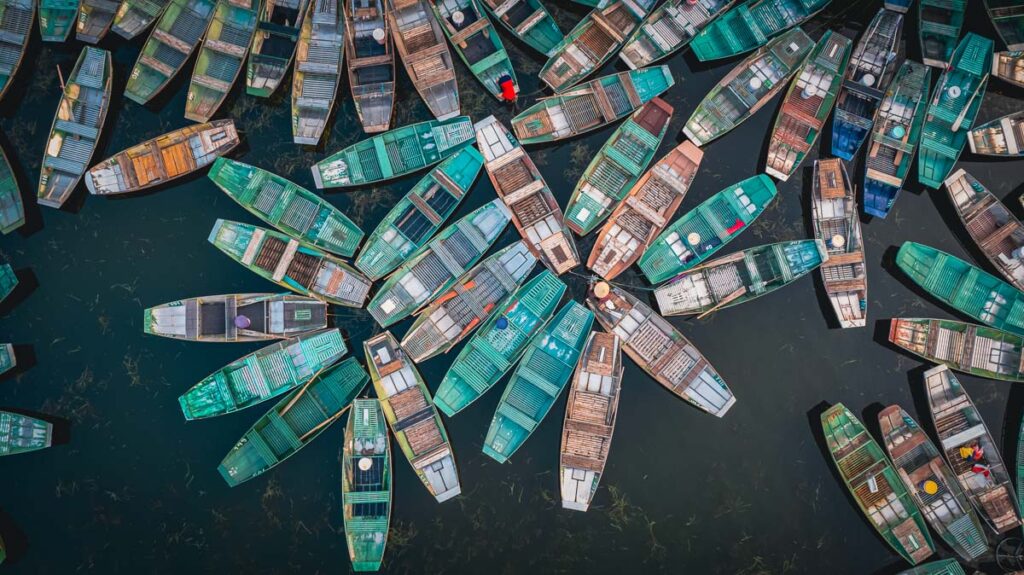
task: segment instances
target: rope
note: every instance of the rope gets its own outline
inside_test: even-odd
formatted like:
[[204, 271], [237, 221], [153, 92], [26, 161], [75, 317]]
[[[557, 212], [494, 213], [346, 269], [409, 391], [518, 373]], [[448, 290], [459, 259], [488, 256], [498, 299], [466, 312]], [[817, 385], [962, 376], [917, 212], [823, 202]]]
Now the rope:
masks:
[[652, 292], [656, 291], [657, 287], [652, 287], [628, 284], [604, 279], [594, 274], [584, 275], [569, 269], [567, 273], [586, 280], [589, 282], [598, 281], [603, 281], [616, 287]]

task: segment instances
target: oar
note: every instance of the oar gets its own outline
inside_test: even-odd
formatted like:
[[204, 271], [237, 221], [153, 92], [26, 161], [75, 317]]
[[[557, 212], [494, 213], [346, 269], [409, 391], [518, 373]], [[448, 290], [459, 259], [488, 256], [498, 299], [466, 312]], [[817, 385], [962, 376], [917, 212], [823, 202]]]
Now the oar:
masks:
[[952, 131], [958, 131], [962, 122], [965, 118], [966, 114], [970, 107], [974, 99], [986, 84], [989, 75], [987, 72], [973, 92], [954, 123], [952, 125]]
[[741, 286], [728, 295], [707, 311], [697, 316], [698, 321], [699, 320], [703, 319], [718, 309], [738, 298], [746, 293], [746, 287]]
[[338, 419], [344, 413], [352, 407], [352, 402], [336, 414], [322, 422], [298, 438], [300, 442], [304, 442], [306, 438], [314, 434], [319, 430], [329, 425]]

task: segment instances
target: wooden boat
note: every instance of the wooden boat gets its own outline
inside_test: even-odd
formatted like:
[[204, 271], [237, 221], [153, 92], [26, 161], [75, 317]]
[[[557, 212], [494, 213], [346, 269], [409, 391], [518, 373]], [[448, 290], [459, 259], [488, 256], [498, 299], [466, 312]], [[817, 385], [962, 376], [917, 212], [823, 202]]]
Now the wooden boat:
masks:
[[520, 90], [511, 61], [499, 36], [477, 0], [432, 0], [432, 5], [436, 19], [455, 51], [474, 75], [491, 95], [503, 102], [515, 102]]
[[530, 157], [512, 134], [493, 115], [475, 124], [478, 145], [485, 160], [485, 168], [498, 196], [508, 208], [513, 222], [533, 254], [546, 266], [559, 275], [579, 265], [579, 256], [572, 236], [565, 224], [562, 212], [551, 190]]
[[5, 152], [0, 147], [0, 233], [6, 234], [22, 226], [25, 222], [24, 206], [17, 180]]
[[842, 161], [836, 158], [815, 161], [812, 193], [811, 197], [812, 221], [815, 237], [825, 245], [829, 255], [820, 268], [823, 284], [837, 318], [842, 328], [861, 327], [866, 326], [867, 306], [867, 281], [864, 245], [856, 202], [855, 191]]
[[640, 69], [686, 48], [697, 34], [733, 5], [736, 0], [668, 0], [653, 10], [650, 14], [632, 33], [625, 43], [619, 55], [630, 69]]
[[985, 0], [985, 4], [989, 17], [999, 36], [1011, 51], [1024, 49], [1024, 3], [1020, 0]]
[[525, 351], [528, 344], [543, 328], [551, 318], [566, 289], [566, 285], [548, 270], [544, 270], [518, 289], [506, 302], [501, 313], [492, 313], [479, 329], [469, 340], [449, 368], [436, 392], [436, 406], [450, 418], [465, 408], [493, 387], [518, 361]]
[[825, 438], [832, 458], [847, 488], [868, 520], [885, 541], [903, 558], [911, 564], [917, 564], [934, 554], [934, 545], [920, 511], [903, 484], [899, 475], [886, 458], [885, 454], [861, 423], [843, 404], [839, 403], [822, 413], [821, 420]]
[[466, 115], [449, 120], [433, 120], [404, 126], [371, 137], [347, 147], [312, 166], [313, 177], [318, 189], [337, 187], [352, 187], [380, 182], [403, 176], [432, 166], [453, 155], [474, 142], [475, 134], [472, 121]]
[[896, 257], [897, 266], [924, 290], [945, 304], [958, 310], [976, 320], [996, 328], [1010, 331], [1019, 335], [1024, 335], [1024, 294], [1009, 284], [956, 257], [931, 247], [908, 241], [902, 245]]
[[595, 315], [580, 303], [569, 300], [541, 332], [530, 341], [522, 358], [508, 382], [496, 409], [483, 444], [482, 452], [500, 463], [505, 463], [526, 441], [546, 417], [566, 386], [575, 369], [585, 342], [589, 336]]
[[246, 72], [246, 91], [248, 95], [264, 98], [270, 97], [282, 82], [295, 56], [296, 47], [310, 0], [265, 0], [262, 5], [250, 49]]
[[619, 337], [626, 352], [648, 375], [668, 390], [700, 409], [722, 418], [734, 404], [736, 399], [722, 377], [694, 345], [666, 320], [631, 294], [600, 280], [592, 279], [586, 297], [586, 303], [594, 312], [598, 323], [607, 331]]
[[453, 286], [433, 299], [428, 306], [417, 314], [417, 318], [402, 340], [401, 345], [415, 363], [420, 363], [436, 355], [448, 352], [490, 317], [495, 310], [505, 309], [511, 297], [534, 267], [537, 261], [524, 242], [518, 241], [493, 254], [459, 278]]
[[307, 384], [284, 397], [253, 425], [225, 457], [217, 468], [229, 486], [234, 487], [271, 469], [293, 455], [323, 432], [349, 408], [355, 398], [367, 385], [369, 378], [365, 371], [353, 357], [312, 378]]
[[882, 8], [872, 20], [864, 34], [854, 49], [837, 101], [835, 117], [833, 121], [831, 155], [850, 161], [854, 158], [871, 130], [881, 101], [893, 91], [887, 92], [897, 71], [900, 58], [900, 44], [904, 16]]
[[377, 398], [354, 399], [346, 426], [343, 448], [342, 473], [342, 497], [344, 530], [350, 561], [355, 572], [372, 572], [380, 569], [387, 542], [390, 520], [393, 486], [390, 444], [386, 423]]
[[1024, 339], [1019, 335], [989, 327], [951, 320], [920, 318], [893, 318], [890, 322], [888, 341], [914, 354], [932, 362], [946, 365], [955, 370], [986, 378], [1015, 382], [1024, 382], [1024, 367], [1021, 363]]
[[250, 342], [294, 337], [327, 327], [327, 304], [319, 300], [290, 294], [242, 293], [196, 297], [174, 301], [144, 310], [143, 332], [147, 334], [188, 341], [207, 342]]
[[87, 189], [94, 195], [112, 195], [136, 192], [160, 185], [203, 169], [236, 147], [241, 142], [233, 120], [218, 120], [211, 123], [192, 125], [167, 133], [122, 151], [92, 167], [84, 178]]
[[705, 97], [687, 121], [683, 129], [688, 138], [700, 147], [730, 131], [759, 110], [786, 86], [787, 81], [801, 65], [816, 43], [798, 27], [776, 38], [734, 67]]
[[179, 403], [186, 420], [204, 419], [236, 412], [289, 392], [311, 381], [321, 372], [336, 364], [348, 351], [338, 329], [334, 328], [305, 334], [271, 344], [236, 360], [211, 374], [192, 387], [178, 398]]
[[1020, 290], [1024, 288], [1024, 225], [989, 190], [963, 169], [959, 169], [946, 179], [945, 185], [959, 217], [971, 238], [993, 266], [1008, 281]]
[[415, 88], [437, 120], [445, 120], [457, 117], [460, 113], [459, 92], [452, 58], [440, 26], [434, 16], [428, 0], [387, 0], [389, 22], [394, 34], [395, 47]]
[[386, 331], [364, 342], [364, 348], [374, 387], [385, 417], [399, 446], [423, 484], [439, 503], [446, 501], [460, 494], [461, 488], [454, 456], [442, 421], [433, 404], [429, 390], [414, 365], [404, 353], [390, 332]]
[[98, 43], [107, 33], [112, 25], [115, 14], [121, 3], [115, 0], [81, 0], [78, 10], [76, 26], [76, 39], [92, 44]]
[[347, 69], [350, 88], [357, 114], [366, 133], [382, 132], [389, 129], [395, 101], [395, 61], [392, 38], [386, 11], [386, 0], [341, 0], [343, 6], [345, 50], [348, 54]]
[[510, 213], [499, 200], [493, 200], [447, 227], [428, 243], [416, 251], [381, 285], [366, 309], [382, 327], [387, 327], [405, 318], [427, 304], [440, 293], [446, 290], [463, 274], [476, 264], [491, 247], [504, 230], [510, 219]]
[[416, 184], [388, 213], [372, 233], [355, 261], [355, 266], [372, 280], [376, 281], [393, 271], [434, 236], [460, 204], [474, 183], [483, 164], [483, 158], [475, 148], [467, 147], [442, 162]]
[[0, 301], [6, 299], [15, 289], [19, 282], [16, 274], [10, 264], [0, 264]]
[[1010, 114], [984, 124], [970, 131], [968, 141], [972, 153], [984, 155], [1007, 157], [1012, 156], [1024, 156], [1024, 111]]
[[15, 367], [17, 363], [17, 361], [14, 349], [13, 344], [9, 343], [0, 344], [0, 374], [5, 373]]
[[53, 428], [51, 423], [32, 417], [0, 409], [0, 456], [20, 454], [52, 447]]
[[963, 25], [966, 8], [967, 0], [919, 0], [919, 33], [922, 56], [922, 60], [926, 65], [939, 68], [946, 68], [949, 64], [953, 55]]
[[36, 9], [36, 0], [3, 0], [0, 4], [3, 11], [3, 18], [0, 22], [0, 80], [0, 100], [6, 94], [24, 58], [32, 28]]
[[902, 65], [875, 111], [865, 164], [864, 193], [864, 212], [869, 215], [885, 218], [891, 209], [909, 173], [913, 162], [925, 117], [930, 86], [931, 68], [907, 59]]
[[884, 8], [893, 11], [901, 13], [907, 13], [914, 0], [885, 0], [883, 4]]
[[948, 559], [946, 560], [939, 560], [907, 570], [899, 572], [897, 575], [966, 575], [956, 559]]
[[760, 215], [776, 196], [776, 187], [768, 176], [761, 174], [731, 185], [706, 200], [667, 227], [655, 238], [649, 242], [649, 248], [639, 257], [638, 265], [651, 283], [656, 284], [671, 278], [702, 263], [741, 233]]
[[642, 107], [616, 129], [591, 161], [576, 186], [567, 206], [565, 221], [567, 227], [581, 236], [588, 234], [608, 217], [635, 185], [650, 164], [663, 139], [673, 112], [673, 107], [660, 98], [655, 98]]
[[143, 47], [129, 77], [125, 89], [125, 96], [140, 104], [146, 104], [161, 92], [166, 86], [182, 69], [205, 34], [213, 15], [215, 4], [214, 0], [171, 0], [160, 17]]
[[699, 60], [706, 61], [730, 57], [764, 46], [769, 40], [791, 28], [804, 23], [829, 4], [832, 0], [749, 0], [730, 9], [699, 33], [692, 41], [692, 50]]
[[39, 26], [41, 38], [45, 42], [65, 42], [69, 36], [78, 15], [79, 0], [39, 0]]
[[168, 0], [121, 0], [120, 4], [114, 18], [111, 30], [126, 39], [131, 40], [146, 30], [162, 13], [168, 4]]
[[185, 105], [185, 117], [196, 122], [207, 122], [218, 110], [230, 91], [243, 66], [255, 31], [261, 0], [217, 0], [210, 24], [199, 48], [197, 61], [191, 78]]
[[328, 118], [334, 105], [339, 83], [343, 72], [344, 41], [344, 30], [339, 0], [311, 0], [301, 30], [297, 46], [291, 100], [292, 128], [294, 142], [299, 144], [318, 145], [326, 127]]
[[1000, 446], [992, 437], [974, 404], [960, 383], [947, 366], [941, 365], [924, 372], [924, 382], [928, 403], [934, 426], [945, 458], [952, 468], [962, 488], [985, 522], [996, 534], [1002, 534], [1018, 527], [1022, 523], [1011, 481], [1000, 454]]
[[932, 96], [921, 138], [918, 166], [918, 179], [923, 185], [937, 189], [952, 170], [968, 138], [968, 131], [972, 127], [986, 89], [990, 69], [993, 41], [973, 33], [968, 33], [957, 47], [950, 66], [942, 75]]
[[593, 330], [586, 343], [568, 397], [561, 439], [559, 474], [562, 508], [586, 512], [598, 488], [608, 456], [618, 408], [623, 370], [620, 341], [616, 335]]
[[587, 262], [587, 267], [609, 281], [623, 272], [639, 258], [672, 218], [686, 194], [696, 175], [704, 153], [691, 142], [685, 141], [661, 159], [637, 181], [622, 202], [618, 204], [600, 231]]
[[529, 46], [547, 56], [551, 56], [557, 46], [562, 40], [563, 36], [557, 25], [540, 0], [481, 0], [485, 7], [506, 29], [511, 34]]
[[525, 145], [551, 142], [577, 136], [598, 129], [627, 116], [674, 85], [674, 78], [667, 66], [658, 66], [650, 68], [614, 74], [595, 79], [560, 95], [544, 98], [513, 118], [512, 126], [520, 142]]
[[961, 489], [951, 468], [943, 461], [937, 448], [909, 414], [897, 405], [891, 405], [882, 410], [878, 416], [883, 443], [904, 485], [928, 523], [950, 548], [967, 561], [973, 561], [989, 551], [987, 538], [974, 510]]
[[64, 87], [63, 94], [57, 109], [44, 152], [37, 191], [37, 203], [59, 209], [70, 196], [88, 167], [106, 119], [111, 93], [112, 69], [110, 52], [87, 45], [82, 51]]
[[364, 235], [363, 231], [331, 203], [307, 190], [271, 172], [225, 158], [218, 158], [207, 175], [221, 190], [251, 213], [307, 247], [324, 250], [345, 257], [350, 257], [355, 253]]
[[304, 246], [298, 241], [280, 232], [247, 224], [217, 219], [208, 240], [227, 255], [245, 267], [264, 278], [299, 294], [317, 298], [336, 305], [361, 308], [364, 303], [372, 282], [340, 259], [312, 247]]
[[770, 137], [765, 167], [766, 173], [782, 181], [787, 181], [815, 145], [836, 100], [849, 59], [852, 43], [850, 39], [829, 30], [822, 37], [798, 71], [785, 96]]
[[993, 76], [1020, 87], [1024, 87], [1024, 50], [1019, 51], [1012, 51], [994, 52], [993, 57], [992, 68], [991, 72]]

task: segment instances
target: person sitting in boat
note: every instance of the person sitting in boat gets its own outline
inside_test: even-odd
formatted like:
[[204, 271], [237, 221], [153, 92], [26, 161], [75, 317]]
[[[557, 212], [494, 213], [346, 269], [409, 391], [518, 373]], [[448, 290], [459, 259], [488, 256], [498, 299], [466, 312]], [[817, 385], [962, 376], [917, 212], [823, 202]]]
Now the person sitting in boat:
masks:
[[984, 449], [977, 443], [975, 443], [971, 446], [962, 446], [960, 450], [961, 459], [979, 462], [984, 459]]

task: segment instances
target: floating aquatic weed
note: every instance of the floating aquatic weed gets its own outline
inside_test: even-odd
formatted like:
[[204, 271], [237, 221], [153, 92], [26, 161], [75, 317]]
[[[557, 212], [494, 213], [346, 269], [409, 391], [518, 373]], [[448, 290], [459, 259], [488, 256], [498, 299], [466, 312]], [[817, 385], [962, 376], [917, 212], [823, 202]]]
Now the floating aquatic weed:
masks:
[[570, 146], [570, 161], [568, 166], [563, 173], [563, 177], [570, 182], [576, 182], [582, 174], [584, 169], [588, 166], [593, 158], [593, 154], [589, 146], [583, 141], [577, 140]]
[[749, 509], [751, 505], [743, 500], [742, 495], [736, 494], [731, 497], [727, 498], [717, 509], [713, 517], [718, 518], [735, 513], [741, 513]]
[[125, 372], [129, 379], [129, 387], [133, 387], [141, 385], [141, 379], [138, 366], [138, 359], [134, 357], [129, 353], [127, 353], [123, 356], [122, 363], [122, 367], [124, 368]]

